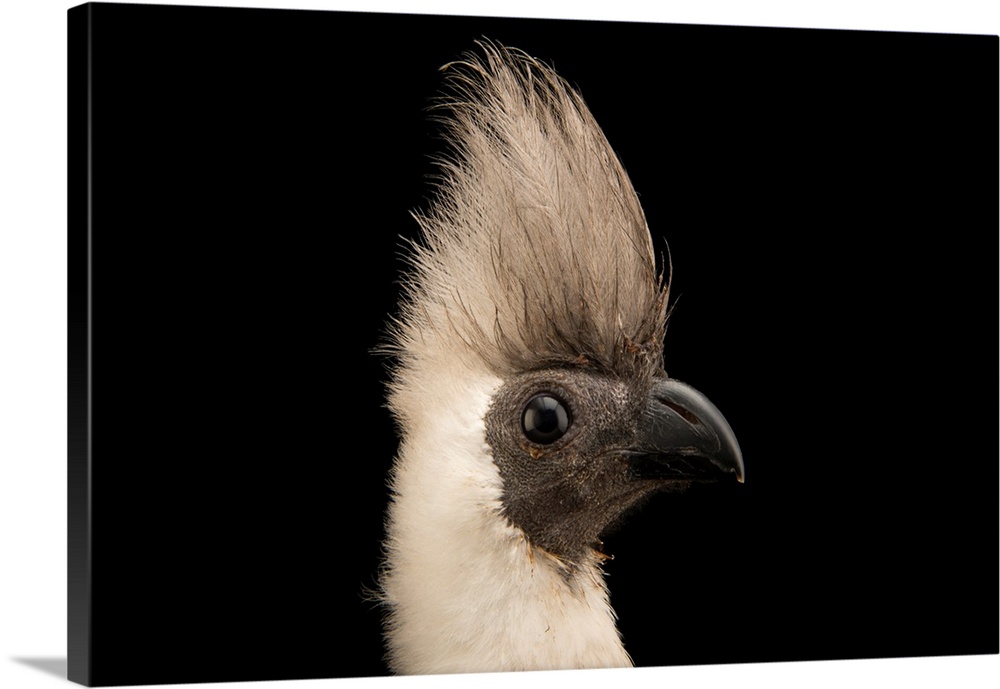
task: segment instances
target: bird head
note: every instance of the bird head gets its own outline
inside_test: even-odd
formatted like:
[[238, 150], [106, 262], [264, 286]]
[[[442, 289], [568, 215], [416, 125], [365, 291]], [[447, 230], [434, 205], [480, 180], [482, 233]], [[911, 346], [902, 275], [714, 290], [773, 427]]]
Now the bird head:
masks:
[[480, 53], [445, 66], [448, 94], [435, 106], [451, 148], [438, 162], [440, 173], [431, 207], [416, 216], [423, 235], [412, 247], [400, 313], [391, 326], [391, 351], [397, 358], [389, 399], [403, 438], [392, 477], [394, 495], [389, 517], [387, 597], [397, 607], [391, 630], [403, 627], [407, 564], [420, 560], [418, 542], [448, 549], [475, 539], [521, 539], [570, 571], [590, 563], [601, 534], [639, 500], [657, 491], [682, 489], [693, 482], [743, 477], [743, 462], [734, 434], [720, 412], [696, 389], [668, 377], [662, 363], [670, 282], [658, 268], [646, 220], [630, 180], [580, 95], [551, 69], [522, 52], [486, 42]]

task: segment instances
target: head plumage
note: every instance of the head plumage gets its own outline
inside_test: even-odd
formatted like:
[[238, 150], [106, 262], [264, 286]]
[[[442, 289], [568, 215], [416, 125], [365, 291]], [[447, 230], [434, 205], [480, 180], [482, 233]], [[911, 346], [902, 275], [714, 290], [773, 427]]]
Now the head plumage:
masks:
[[440, 175], [431, 207], [415, 216], [422, 230], [421, 241], [413, 243], [401, 312], [391, 328], [391, 351], [399, 357], [399, 374], [417, 365], [421, 357], [451, 356], [481, 365], [497, 376], [546, 367], [583, 365], [623, 376], [649, 376], [662, 369], [662, 343], [665, 330], [668, 287], [657, 270], [649, 231], [639, 201], [626, 172], [579, 94], [550, 68], [521, 51], [483, 41], [480, 50], [444, 67], [448, 94], [437, 105], [450, 149], [438, 162]]

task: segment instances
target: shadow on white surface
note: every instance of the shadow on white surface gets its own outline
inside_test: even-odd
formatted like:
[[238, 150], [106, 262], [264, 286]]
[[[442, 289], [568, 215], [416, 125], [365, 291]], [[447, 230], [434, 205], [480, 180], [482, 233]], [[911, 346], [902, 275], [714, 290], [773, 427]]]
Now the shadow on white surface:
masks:
[[66, 657], [14, 657], [12, 660], [36, 669], [43, 672], [53, 675], [61, 679], [66, 679], [68, 662]]

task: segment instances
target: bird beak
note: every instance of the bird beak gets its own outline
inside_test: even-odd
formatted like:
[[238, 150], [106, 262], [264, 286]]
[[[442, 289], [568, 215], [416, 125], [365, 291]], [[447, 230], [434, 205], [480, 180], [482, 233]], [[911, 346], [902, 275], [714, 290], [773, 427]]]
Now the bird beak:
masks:
[[733, 474], [740, 483], [744, 481], [744, 467], [741, 451], [731, 427], [721, 413], [707, 397], [692, 387], [677, 380], [661, 378], [654, 383], [632, 447], [625, 453], [633, 478], [641, 480], [682, 481], [711, 481], [723, 479]]

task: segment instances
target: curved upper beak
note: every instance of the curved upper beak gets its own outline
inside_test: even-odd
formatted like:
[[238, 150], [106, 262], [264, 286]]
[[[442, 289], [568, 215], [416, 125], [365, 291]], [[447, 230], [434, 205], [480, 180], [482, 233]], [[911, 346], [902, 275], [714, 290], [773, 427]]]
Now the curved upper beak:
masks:
[[721, 480], [732, 474], [741, 483], [744, 479], [744, 467], [742, 455], [734, 433], [723, 415], [707, 397], [689, 385], [673, 379], [661, 378], [654, 383], [632, 447], [625, 453], [633, 476], [637, 479], [692, 481]]

